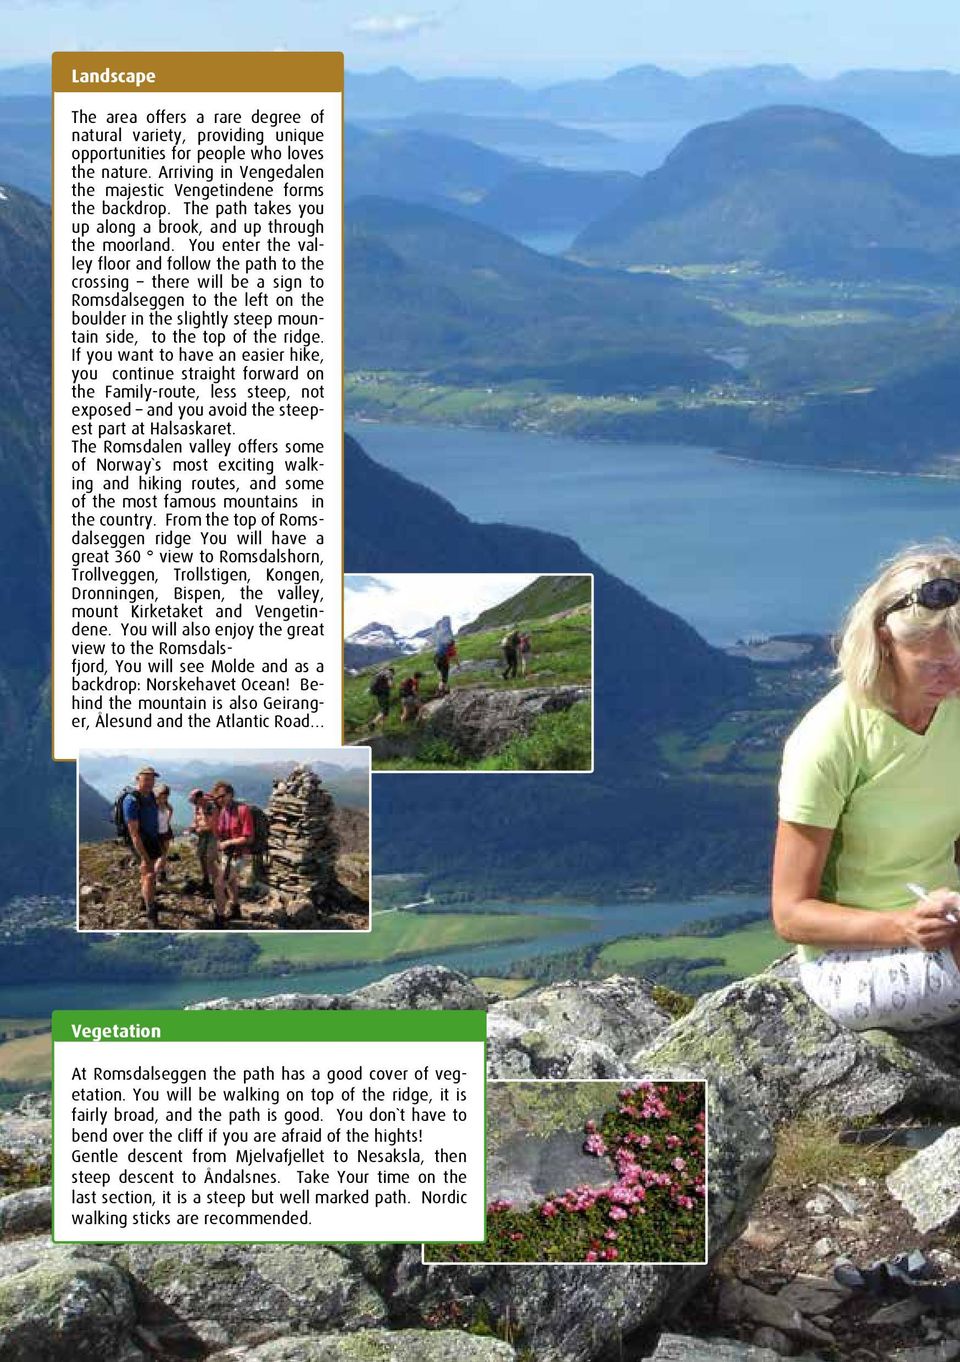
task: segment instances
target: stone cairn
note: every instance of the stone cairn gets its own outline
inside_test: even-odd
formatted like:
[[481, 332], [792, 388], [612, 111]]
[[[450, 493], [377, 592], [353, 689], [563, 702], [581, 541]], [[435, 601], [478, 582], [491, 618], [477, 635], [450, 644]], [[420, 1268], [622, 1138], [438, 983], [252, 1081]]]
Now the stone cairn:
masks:
[[307, 767], [297, 765], [285, 779], [276, 780], [267, 808], [270, 825], [268, 844], [269, 881], [279, 907], [290, 920], [305, 920], [333, 907], [332, 896], [337, 884], [336, 864], [339, 845], [333, 823], [334, 803], [330, 794], [322, 788], [321, 779]]

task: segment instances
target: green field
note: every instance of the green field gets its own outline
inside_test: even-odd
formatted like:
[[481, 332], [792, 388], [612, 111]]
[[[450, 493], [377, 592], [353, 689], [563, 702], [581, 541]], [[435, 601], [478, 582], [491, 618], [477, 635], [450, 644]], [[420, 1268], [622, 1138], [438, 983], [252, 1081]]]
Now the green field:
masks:
[[530, 914], [461, 914], [450, 912], [435, 914], [386, 912], [374, 914], [372, 931], [366, 934], [355, 933], [278, 935], [266, 934], [258, 942], [262, 960], [289, 960], [294, 970], [304, 971], [353, 963], [386, 962], [477, 945], [496, 945], [514, 941], [524, 943], [561, 932], [574, 930], [582, 924], [579, 920]]
[[639, 938], [616, 941], [604, 947], [594, 963], [593, 972], [601, 978], [625, 968], [634, 969], [645, 961], [666, 957], [696, 958], [708, 956], [722, 960], [727, 971], [740, 977], [758, 973], [779, 957], [787, 953], [790, 948], [774, 931], [770, 923], [766, 920], [717, 937], [679, 935], [653, 939]]
[[49, 1030], [40, 1033], [0, 1044], [0, 1081], [20, 1083], [36, 1080], [49, 1082], [51, 1069], [51, 1036]]

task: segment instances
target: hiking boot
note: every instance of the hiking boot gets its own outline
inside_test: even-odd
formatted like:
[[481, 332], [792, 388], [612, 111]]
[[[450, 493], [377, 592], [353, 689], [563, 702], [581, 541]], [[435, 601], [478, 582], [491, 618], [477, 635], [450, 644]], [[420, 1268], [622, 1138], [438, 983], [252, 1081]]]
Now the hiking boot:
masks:
[[199, 891], [198, 891], [201, 897], [209, 899], [214, 896], [214, 891], [212, 883], [210, 881], [206, 881], [201, 884]]
[[159, 916], [157, 906], [155, 902], [149, 905], [144, 901], [143, 905], [149, 927], [154, 928], [158, 927], [159, 923]]
[[239, 903], [231, 903], [229, 906], [229, 912], [228, 916], [229, 920], [238, 920], [242, 919], [242, 911]]
[[223, 915], [215, 914], [213, 918], [213, 922], [212, 924], [214, 929], [225, 929], [227, 925], [227, 920]]

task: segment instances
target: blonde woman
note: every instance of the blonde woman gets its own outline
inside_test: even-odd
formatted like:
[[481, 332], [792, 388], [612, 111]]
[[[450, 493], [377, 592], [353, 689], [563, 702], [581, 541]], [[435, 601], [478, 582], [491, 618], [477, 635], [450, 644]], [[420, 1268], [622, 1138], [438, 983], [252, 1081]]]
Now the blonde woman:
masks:
[[800, 981], [810, 997], [840, 1025], [857, 1031], [874, 1027], [911, 1030], [960, 1020], [960, 879], [957, 862], [960, 827], [960, 545], [947, 543], [911, 548], [889, 562], [851, 608], [841, 633], [838, 660], [840, 683], [806, 714], [785, 744], [772, 889], [773, 922], [780, 936], [799, 945]]
[[155, 863], [156, 881], [163, 884], [167, 879], [167, 858], [174, 834], [173, 821], [173, 810], [170, 801], [170, 787], [166, 784], [157, 784], [154, 791], [157, 807], [158, 835], [161, 852]]

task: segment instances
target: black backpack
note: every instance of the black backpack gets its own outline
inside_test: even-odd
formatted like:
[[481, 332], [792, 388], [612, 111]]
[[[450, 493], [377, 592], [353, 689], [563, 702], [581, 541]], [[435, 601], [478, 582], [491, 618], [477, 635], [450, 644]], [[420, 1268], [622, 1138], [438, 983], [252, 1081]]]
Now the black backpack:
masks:
[[379, 672], [369, 686], [369, 695], [378, 696], [389, 693], [390, 685], [390, 681], [385, 672]]
[[113, 820], [115, 828], [117, 842], [128, 847], [133, 851], [133, 845], [128, 825], [123, 812], [123, 806], [127, 796], [133, 796], [139, 809], [141, 796], [139, 791], [134, 787], [126, 786], [118, 794], [113, 805]]
[[269, 817], [261, 807], [246, 801], [240, 801], [250, 812], [253, 820], [254, 834], [249, 850], [254, 856], [263, 856], [267, 854], [270, 825]]

